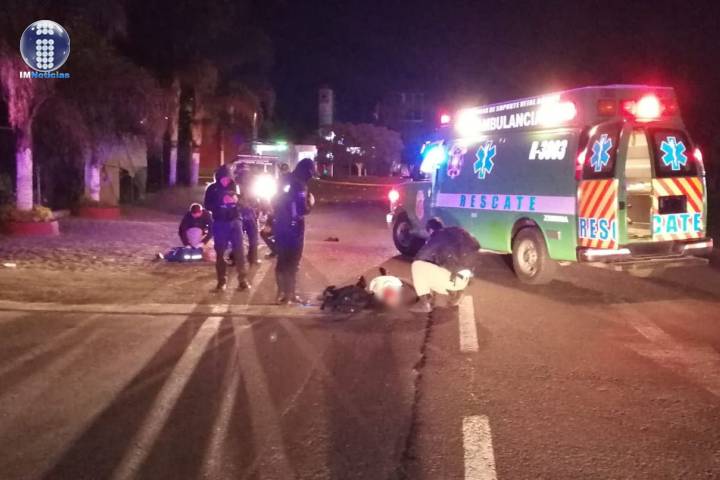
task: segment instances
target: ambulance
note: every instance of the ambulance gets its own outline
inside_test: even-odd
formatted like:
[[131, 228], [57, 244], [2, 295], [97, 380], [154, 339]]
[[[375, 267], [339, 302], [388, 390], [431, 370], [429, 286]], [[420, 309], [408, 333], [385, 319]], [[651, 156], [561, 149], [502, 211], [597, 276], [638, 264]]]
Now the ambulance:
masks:
[[432, 180], [402, 184], [390, 192], [391, 212], [388, 216], [397, 250], [412, 257], [425, 241], [424, 222], [437, 216], [448, 225], [462, 226], [477, 238], [484, 249], [512, 255], [513, 268], [520, 281], [531, 284], [549, 283], [560, 263], [587, 262], [627, 269], [642, 269], [680, 265], [710, 254], [714, 245], [707, 233], [707, 199], [702, 155], [684, 127], [673, 88], [636, 85], [614, 85], [588, 87], [460, 110], [440, 133], [440, 138], [424, 146], [422, 168]]

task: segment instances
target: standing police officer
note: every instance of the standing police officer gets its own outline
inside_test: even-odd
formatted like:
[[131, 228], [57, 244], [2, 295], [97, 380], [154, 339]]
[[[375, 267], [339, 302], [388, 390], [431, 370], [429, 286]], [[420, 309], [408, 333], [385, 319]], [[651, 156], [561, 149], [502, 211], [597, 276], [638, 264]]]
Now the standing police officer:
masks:
[[225, 291], [227, 283], [226, 274], [227, 264], [223, 256], [229, 245], [238, 275], [238, 290], [242, 291], [250, 288], [246, 278], [243, 250], [241, 217], [238, 202], [237, 186], [232, 179], [230, 168], [222, 164], [215, 173], [215, 182], [208, 186], [205, 193], [204, 206], [213, 214], [213, 236], [215, 240], [217, 284], [216, 291]]
[[248, 239], [248, 255], [247, 260], [250, 265], [255, 265], [260, 263], [258, 256], [258, 246], [259, 240], [257, 214], [257, 199], [253, 198], [251, 189], [254, 176], [248, 165], [244, 163], [240, 163], [238, 171], [236, 173], [236, 178], [239, 185], [243, 204], [240, 210], [241, 216], [242, 228]]
[[276, 272], [276, 278], [278, 289], [278, 302], [282, 304], [301, 303], [300, 299], [296, 296], [296, 278], [303, 250], [305, 228], [304, 217], [310, 210], [314, 202], [307, 190], [307, 183], [315, 175], [315, 167], [312, 159], [307, 158], [300, 161], [293, 172], [287, 179], [288, 183], [284, 186], [277, 199], [274, 210], [273, 232], [275, 237], [277, 257]]

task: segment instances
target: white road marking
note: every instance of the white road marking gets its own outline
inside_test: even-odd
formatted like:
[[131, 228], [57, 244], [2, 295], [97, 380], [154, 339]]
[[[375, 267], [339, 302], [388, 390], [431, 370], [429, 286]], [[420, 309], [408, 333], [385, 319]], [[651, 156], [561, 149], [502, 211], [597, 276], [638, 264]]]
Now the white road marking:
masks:
[[122, 480], [135, 478], [139, 469], [150, 453], [158, 437], [168, 420], [171, 412], [204, 353], [208, 343], [218, 330], [222, 317], [209, 317], [202, 325], [167, 379], [161, 390], [156, 397], [148, 415], [130, 443], [130, 447], [110, 478], [114, 480]]
[[493, 447], [489, 420], [487, 416], [470, 416], [463, 419], [464, 474], [465, 480], [497, 480]]
[[630, 324], [644, 337], [651, 342], [651, 345], [629, 345], [635, 352], [652, 360], [664, 367], [689, 378], [713, 394], [720, 397], [720, 356], [716, 350], [708, 345], [687, 344], [677, 341], [660, 328], [650, 319], [638, 316], [630, 320]]
[[461, 352], [477, 352], [479, 349], [476, 323], [475, 318], [473, 299], [471, 295], [464, 295], [459, 304], [459, 332], [460, 348]]

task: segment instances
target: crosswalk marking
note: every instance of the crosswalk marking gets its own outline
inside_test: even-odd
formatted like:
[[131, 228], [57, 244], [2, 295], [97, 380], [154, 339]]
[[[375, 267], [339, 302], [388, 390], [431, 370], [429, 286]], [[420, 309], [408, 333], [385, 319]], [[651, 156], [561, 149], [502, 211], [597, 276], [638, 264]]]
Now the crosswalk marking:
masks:
[[465, 480], [497, 480], [493, 447], [489, 420], [487, 416], [478, 415], [465, 417], [462, 424], [463, 436], [464, 460], [464, 476]]
[[135, 478], [138, 471], [151, 451], [159, 435], [166, 424], [173, 409], [183, 390], [193, 373], [205, 350], [208, 343], [218, 330], [222, 317], [209, 317], [203, 324], [163, 385], [142, 425], [130, 443], [130, 447], [111, 476], [112, 480], [122, 480]]
[[473, 299], [471, 295], [464, 295], [459, 306], [459, 334], [460, 348], [461, 352], [477, 352], [479, 349], [476, 323], [475, 318]]

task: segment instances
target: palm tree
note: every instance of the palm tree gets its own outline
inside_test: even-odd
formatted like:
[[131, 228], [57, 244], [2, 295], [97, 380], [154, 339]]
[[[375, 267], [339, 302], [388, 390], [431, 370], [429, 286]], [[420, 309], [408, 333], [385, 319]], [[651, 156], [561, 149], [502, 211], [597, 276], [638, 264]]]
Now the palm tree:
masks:
[[32, 129], [35, 116], [39, 108], [50, 96], [54, 86], [55, 81], [34, 81], [19, 78], [19, 72], [27, 70], [27, 67], [20, 58], [16, 50], [12, 48], [0, 38], [0, 87], [3, 98], [7, 105], [10, 125], [14, 132], [16, 140], [15, 154], [16, 164], [16, 209], [23, 211], [33, 210], [33, 147]]

